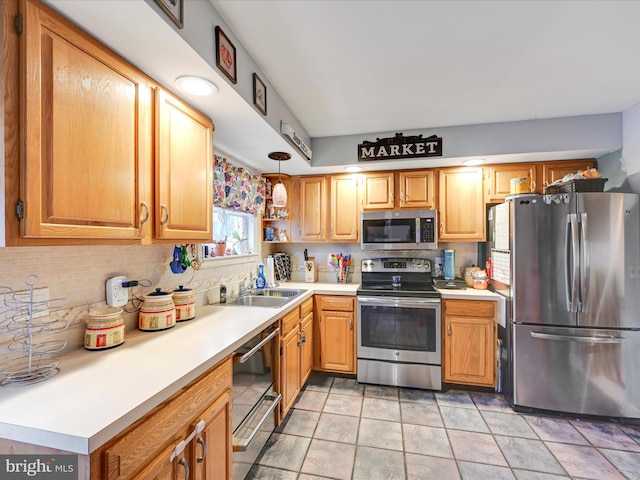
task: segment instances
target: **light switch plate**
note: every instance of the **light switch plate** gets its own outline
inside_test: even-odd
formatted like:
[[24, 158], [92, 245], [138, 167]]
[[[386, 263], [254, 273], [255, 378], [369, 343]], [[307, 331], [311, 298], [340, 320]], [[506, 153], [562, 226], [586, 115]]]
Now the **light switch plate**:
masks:
[[122, 286], [122, 283], [127, 281], [126, 276], [116, 276], [107, 280], [106, 285], [106, 301], [109, 306], [116, 307], [125, 306], [128, 302], [128, 293], [127, 288]]

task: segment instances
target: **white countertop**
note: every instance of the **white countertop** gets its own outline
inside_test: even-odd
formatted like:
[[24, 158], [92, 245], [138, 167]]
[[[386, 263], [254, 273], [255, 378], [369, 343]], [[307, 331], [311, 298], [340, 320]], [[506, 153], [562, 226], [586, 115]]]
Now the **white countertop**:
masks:
[[125, 343], [111, 350], [99, 351], [75, 350], [62, 357], [58, 374], [38, 384], [16, 387], [1, 387], [0, 392], [0, 438], [18, 441], [88, 455], [227, 356], [249, 339], [291, 310], [303, 300], [314, 294], [355, 295], [358, 284], [282, 283], [280, 288], [299, 288], [308, 290], [293, 302], [278, 309], [270, 308], [217, 305], [199, 306], [195, 320], [179, 323], [169, 330], [154, 332], [128, 331]]
[[[227, 356], [253, 336], [280, 318], [303, 300], [314, 294], [355, 295], [359, 284], [303, 283], [281, 283], [280, 288], [294, 288], [308, 290], [293, 302], [278, 309], [270, 308], [217, 305], [199, 306], [195, 320], [179, 323], [169, 330], [154, 332], [129, 331], [125, 343], [111, 350], [97, 351], [75, 350], [62, 357], [58, 374], [38, 384], [0, 389], [0, 438], [18, 441], [88, 455]], [[485, 290], [455, 290], [441, 289], [442, 298], [455, 298], [497, 300], [500, 296]]]

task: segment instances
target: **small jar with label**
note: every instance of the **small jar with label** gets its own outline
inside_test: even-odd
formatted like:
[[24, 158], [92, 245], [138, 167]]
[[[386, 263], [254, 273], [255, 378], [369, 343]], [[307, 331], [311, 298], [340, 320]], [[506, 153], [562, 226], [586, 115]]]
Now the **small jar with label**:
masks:
[[473, 273], [473, 288], [483, 290], [488, 288], [488, 278], [485, 270], [481, 270]]

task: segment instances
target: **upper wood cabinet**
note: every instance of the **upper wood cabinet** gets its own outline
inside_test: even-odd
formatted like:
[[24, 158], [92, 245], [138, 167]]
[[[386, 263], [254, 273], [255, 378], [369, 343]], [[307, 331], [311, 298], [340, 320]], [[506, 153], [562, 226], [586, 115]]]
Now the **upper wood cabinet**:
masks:
[[517, 164], [502, 164], [492, 165], [485, 167], [485, 203], [499, 203], [503, 202], [506, 196], [510, 194], [511, 183], [511, 179], [527, 177], [531, 178], [534, 186], [534, 192], [538, 193], [542, 193], [542, 186], [538, 181], [536, 164], [532, 163], [521, 163]]
[[326, 180], [324, 176], [300, 177], [300, 240], [307, 241], [317, 241], [325, 239], [326, 207]]
[[362, 175], [362, 210], [377, 209], [392, 209], [395, 205], [395, 199], [394, 172], [383, 172], [379, 173], [367, 173]]
[[434, 170], [411, 170], [398, 172], [385, 172], [367, 173], [362, 175], [362, 210], [375, 210], [401, 208], [414, 209], [436, 209], [436, 201], [435, 176]]
[[590, 168], [594, 168], [596, 163], [594, 159], [585, 159], [581, 160], [563, 161], [549, 162], [545, 162], [539, 165], [542, 170], [541, 176], [543, 185], [546, 189], [546, 185], [561, 179], [566, 175], [572, 173], [585, 170]]
[[398, 172], [399, 182], [399, 208], [405, 208], [434, 209], [436, 205], [434, 171], [432, 170], [422, 170], [418, 171], [404, 171]]
[[330, 181], [329, 234], [328, 239], [332, 241], [355, 241], [359, 240], [359, 234], [360, 212], [358, 200], [358, 183], [357, 176], [352, 174], [345, 174], [343, 175], [333, 175], [329, 177]]
[[142, 227], [152, 205], [150, 190], [152, 129], [151, 124], [151, 93], [144, 75], [93, 39], [38, 2], [23, 2], [24, 32], [20, 38], [21, 55], [24, 60], [22, 72], [24, 116], [24, 166], [21, 198], [24, 202], [24, 218], [21, 222], [22, 237], [140, 239], [144, 236]]
[[212, 149], [213, 125], [210, 119], [163, 90], [157, 89], [156, 94], [156, 191], [155, 199], [156, 235], [158, 239], [181, 240], [201, 240], [210, 241], [212, 237]]
[[454, 167], [441, 169], [439, 173], [439, 220], [440, 224], [439, 241], [485, 241], [485, 208], [483, 192], [483, 170], [479, 167]]

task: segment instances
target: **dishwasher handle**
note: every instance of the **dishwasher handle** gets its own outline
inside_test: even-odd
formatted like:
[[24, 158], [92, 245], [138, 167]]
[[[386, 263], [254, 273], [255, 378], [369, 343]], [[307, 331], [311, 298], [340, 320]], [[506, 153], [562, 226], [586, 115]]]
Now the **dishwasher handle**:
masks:
[[266, 344], [274, 338], [280, 331], [280, 327], [275, 328], [271, 333], [245, 354], [241, 356], [234, 356], [234, 363], [244, 363], [251, 357], [256, 353]]

